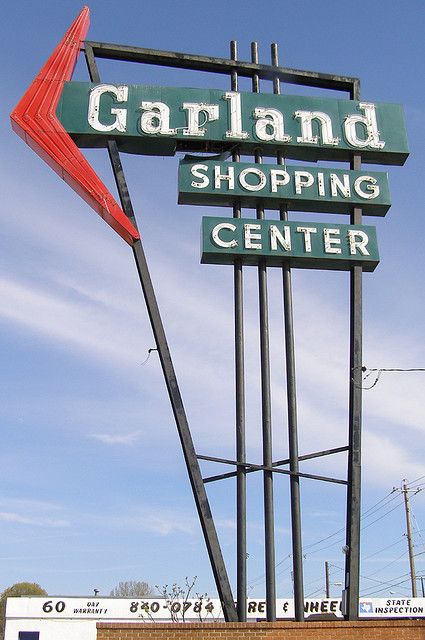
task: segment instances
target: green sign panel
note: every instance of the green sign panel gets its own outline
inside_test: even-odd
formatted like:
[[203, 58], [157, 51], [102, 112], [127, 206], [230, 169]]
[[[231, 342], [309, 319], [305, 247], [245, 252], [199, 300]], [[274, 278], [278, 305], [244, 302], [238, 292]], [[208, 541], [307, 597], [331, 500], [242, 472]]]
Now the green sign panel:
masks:
[[217, 160], [204, 160], [198, 157], [195, 163], [193, 157], [180, 161], [179, 170], [179, 204], [223, 206], [231, 206], [238, 201], [241, 206], [254, 208], [259, 204], [271, 209], [278, 209], [284, 203], [289, 209], [303, 211], [349, 213], [350, 205], [361, 206], [363, 214], [384, 216], [390, 207], [387, 173], [319, 168], [308, 166], [289, 165], [285, 166], [247, 163], [236, 163]]
[[239, 258], [243, 263], [253, 265], [263, 262], [270, 266], [279, 266], [288, 261], [292, 267], [340, 270], [346, 270], [357, 264], [362, 266], [365, 271], [373, 271], [379, 262], [379, 257], [375, 227], [362, 225], [353, 225], [333, 224], [236, 218], [202, 217], [202, 263], [219, 264], [232, 264]]
[[237, 146], [240, 153], [251, 152], [260, 146], [264, 155], [275, 155], [279, 149], [289, 158], [311, 160], [324, 159], [349, 160], [353, 152], [360, 152], [365, 162], [384, 164], [403, 164], [408, 156], [408, 149], [402, 107], [395, 104], [374, 103], [313, 97], [268, 94], [201, 89], [165, 88], [156, 86], [97, 84], [70, 82], [65, 84], [56, 115], [66, 130], [81, 147], [105, 146], [108, 136], [116, 139], [120, 150], [134, 153], [164, 155], [172, 155], [178, 150], [219, 152]]

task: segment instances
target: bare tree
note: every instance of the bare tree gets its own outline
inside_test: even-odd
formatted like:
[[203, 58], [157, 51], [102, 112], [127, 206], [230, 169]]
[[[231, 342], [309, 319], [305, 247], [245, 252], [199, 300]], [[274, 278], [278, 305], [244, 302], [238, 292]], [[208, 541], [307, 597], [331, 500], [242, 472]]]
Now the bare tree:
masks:
[[116, 587], [111, 590], [110, 596], [120, 598], [132, 597], [139, 598], [148, 598], [155, 597], [157, 594], [154, 589], [147, 582], [143, 581], [121, 581]]
[[[196, 581], [197, 581], [197, 575], [192, 578], [185, 577], [185, 586], [178, 585], [177, 582], [170, 586], [166, 584], [162, 587], [156, 586], [162, 598], [166, 599], [166, 605], [170, 612], [172, 622], [185, 622], [186, 614], [191, 607], [190, 599], [193, 593]], [[201, 622], [208, 616], [212, 616], [213, 606], [210, 599], [206, 593], [202, 594], [195, 592], [196, 599], [191, 613], [195, 612]]]

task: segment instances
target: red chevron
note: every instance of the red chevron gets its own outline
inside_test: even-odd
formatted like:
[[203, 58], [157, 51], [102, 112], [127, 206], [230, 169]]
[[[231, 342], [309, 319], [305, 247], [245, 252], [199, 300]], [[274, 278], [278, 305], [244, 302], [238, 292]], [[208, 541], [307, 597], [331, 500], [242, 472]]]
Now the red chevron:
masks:
[[65, 82], [71, 79], [79, 53], [89, 27], [89, 8], [84, 7], [36, 78], [30, 86], [12, 113], [11, 120], [13, 130], [61, 177], [131, 246], [140, 237], [138, 232], [70, 137], [57, 118], [56, 109]]

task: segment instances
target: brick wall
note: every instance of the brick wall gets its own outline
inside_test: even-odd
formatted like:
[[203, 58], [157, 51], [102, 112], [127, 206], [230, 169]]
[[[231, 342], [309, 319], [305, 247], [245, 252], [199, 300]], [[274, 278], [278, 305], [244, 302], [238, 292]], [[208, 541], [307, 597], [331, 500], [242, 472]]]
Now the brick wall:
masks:
[[369, 620], [367, 621], [323, 621], [299, 623], [295, 622], [257, 623], [167, 623], [111, 623], [101, 622], [97, 624], [97, 640], [340, 640], [425, 640], [425, 620]]

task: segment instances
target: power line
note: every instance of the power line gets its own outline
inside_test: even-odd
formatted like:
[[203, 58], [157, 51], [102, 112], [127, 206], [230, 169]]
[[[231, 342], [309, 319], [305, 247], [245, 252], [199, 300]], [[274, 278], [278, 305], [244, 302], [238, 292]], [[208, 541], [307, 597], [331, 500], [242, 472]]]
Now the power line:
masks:
[[[345, 539], [341, 538], [330, 544], [320, 548], [312, 550], [305, 554], [306, 557], [315, 554], [333, 547], [338, 544], [344, 543]], [[378, 518], [364, 525], [361, 529], [362, 531], [376, 523], [384, 518], [398, 508], [402, 506], [402, 501], [397, 505], [383, 514]], [[345, 530], [341, 529], [321, 541], [323, 541], [330, 538]], [[318, 542], [304, 548], [307, 549], [320, 543]], [[365, 517], [369, 517], [374, 514], [372, 512]]]
[[[386, 586], [382, 588], [377, 590], [373, 590], [366, 593], [362, 594], [362, 598], [371, 596], [384, 591], [387, 591], [389, 587], [396, 587], [410, 581], [410, 576], [399, 582], [388, 582]], [[398, 577], [393, 580], [397, 580], [407, 575], [407, 576], [410, 574], [402, 574], [404, 575]]]
[[[423, 475], [418, 478], [417, 478], [410, 483], [412, 485], [413, 485], [420, 480], [424, 479], [425, 477], [425, 475]], [[424, 482], [423, 484], [425, 484]]]
[[392, 495], [394, 494], [394, 488], [393, 490], [376, 503], [370, 507], [365, 511], [362, 513], [362, 517], [366, 517], [369, 512], [370, 511], [374, 509], [381, 503]]
[[[369, 517], [376, 511], [377, 511], [387, 505], [382, 505], [379, 509], [375, 509], [395, 492], [393, 490], [385, 496], [376, 503], [370, 507], [364, 512], [362, 513], [361, 518], [362, 519]], [[304, 546], [304, 551], [320, 544], [328, 540], [345, 531], [344, 526], [336, 531], [321, 539], [315, 542], [308, 545]], [[345, 540], [338, 540], [328, 546], [322, 548], [316, 551], [327, 549]], [[387, 504], [397, 497], [397, 495], [390, 499], [392, 500], [388, 500]], [[309, 553], [317, 553], [315, 551]]]
[[390, 548], [391, 548], [403, 542], [403, 538], [399, 538], [396, 542], [390, 544], [385, 547], [382, 548], [368, 556], [364, 557], [363, 560], [367, 560]]
[[[314, 549], [319, 545], [327, 541], [344, 532], [346, 527], [343, 527], [326, 536], [308, 545], [304, 546], [304, 552], [310, 550], [303, 555], [305, 559], [309, 556], [331, 548], [339, 544], [344, 544], [346, 538], [339, 538], [327, 545]], [[395, 500], [401, 497], [396, 487], [361, 514], [361, 521], [366, 520], [374, 515], [386, 507]], [[402, 506], [403, 502], [401, 499], [399, 503], [384, 513], [374, 520], [365, 524], [361, 529], [362, 531], [383, 519], [397, 509]], [[282, 575], [286, 570], [290, 568], [290, 564], [284, 565], [293, 555], [289, 554], [275, 564], [276, 568], [281, 567], [277, 575]], [[252, 589], [264, 580], [266, 574], [262, 574], [255, 579], [250, 581], [249, 588]], [[394, 543], [388, 545], [368, 556], [364, 560], [374, 556], [389, 548], [401, 543], [403, 540], [399, 540]], [[386, 565], [379, 570], [380, 571], [399, 559], [399, 558]], [[416, 479], [415, 483], [425, 477], [425, 475]], [[343, 571], [344, 570], [336, 565], [331, 565]], [[367, 579], [369, 577], [363, 576]]]
[[369, 368], [365, 366], [362, 366], [361, 369], [364, 374], [363, 379], [364, 383], [374, 372], [376, 375], [375, 379], [371, 385], [367, 387], [363, 386], [362, 389], [367, 390], [374, 388], [377, 384], [380, 378], [382, 373], [387, 372], [425, 372], [425, 368]]
[[403, 557], [405, 557], [405, 551], [403, 551], [399, 556], [374, 572], [370, 574], [368, 575], [370, 576], [362, 576], [368, 579], [371, 579], [371, 576], [374, 576], [395, 563]]
[[360, 529], [363, 530], [371, 526], [377, 522], [378, 522], [397, 509], [402, 506], [402, 503], [400, 502], [401, 503], [397, 505], [375, 520], [367, 524]]

